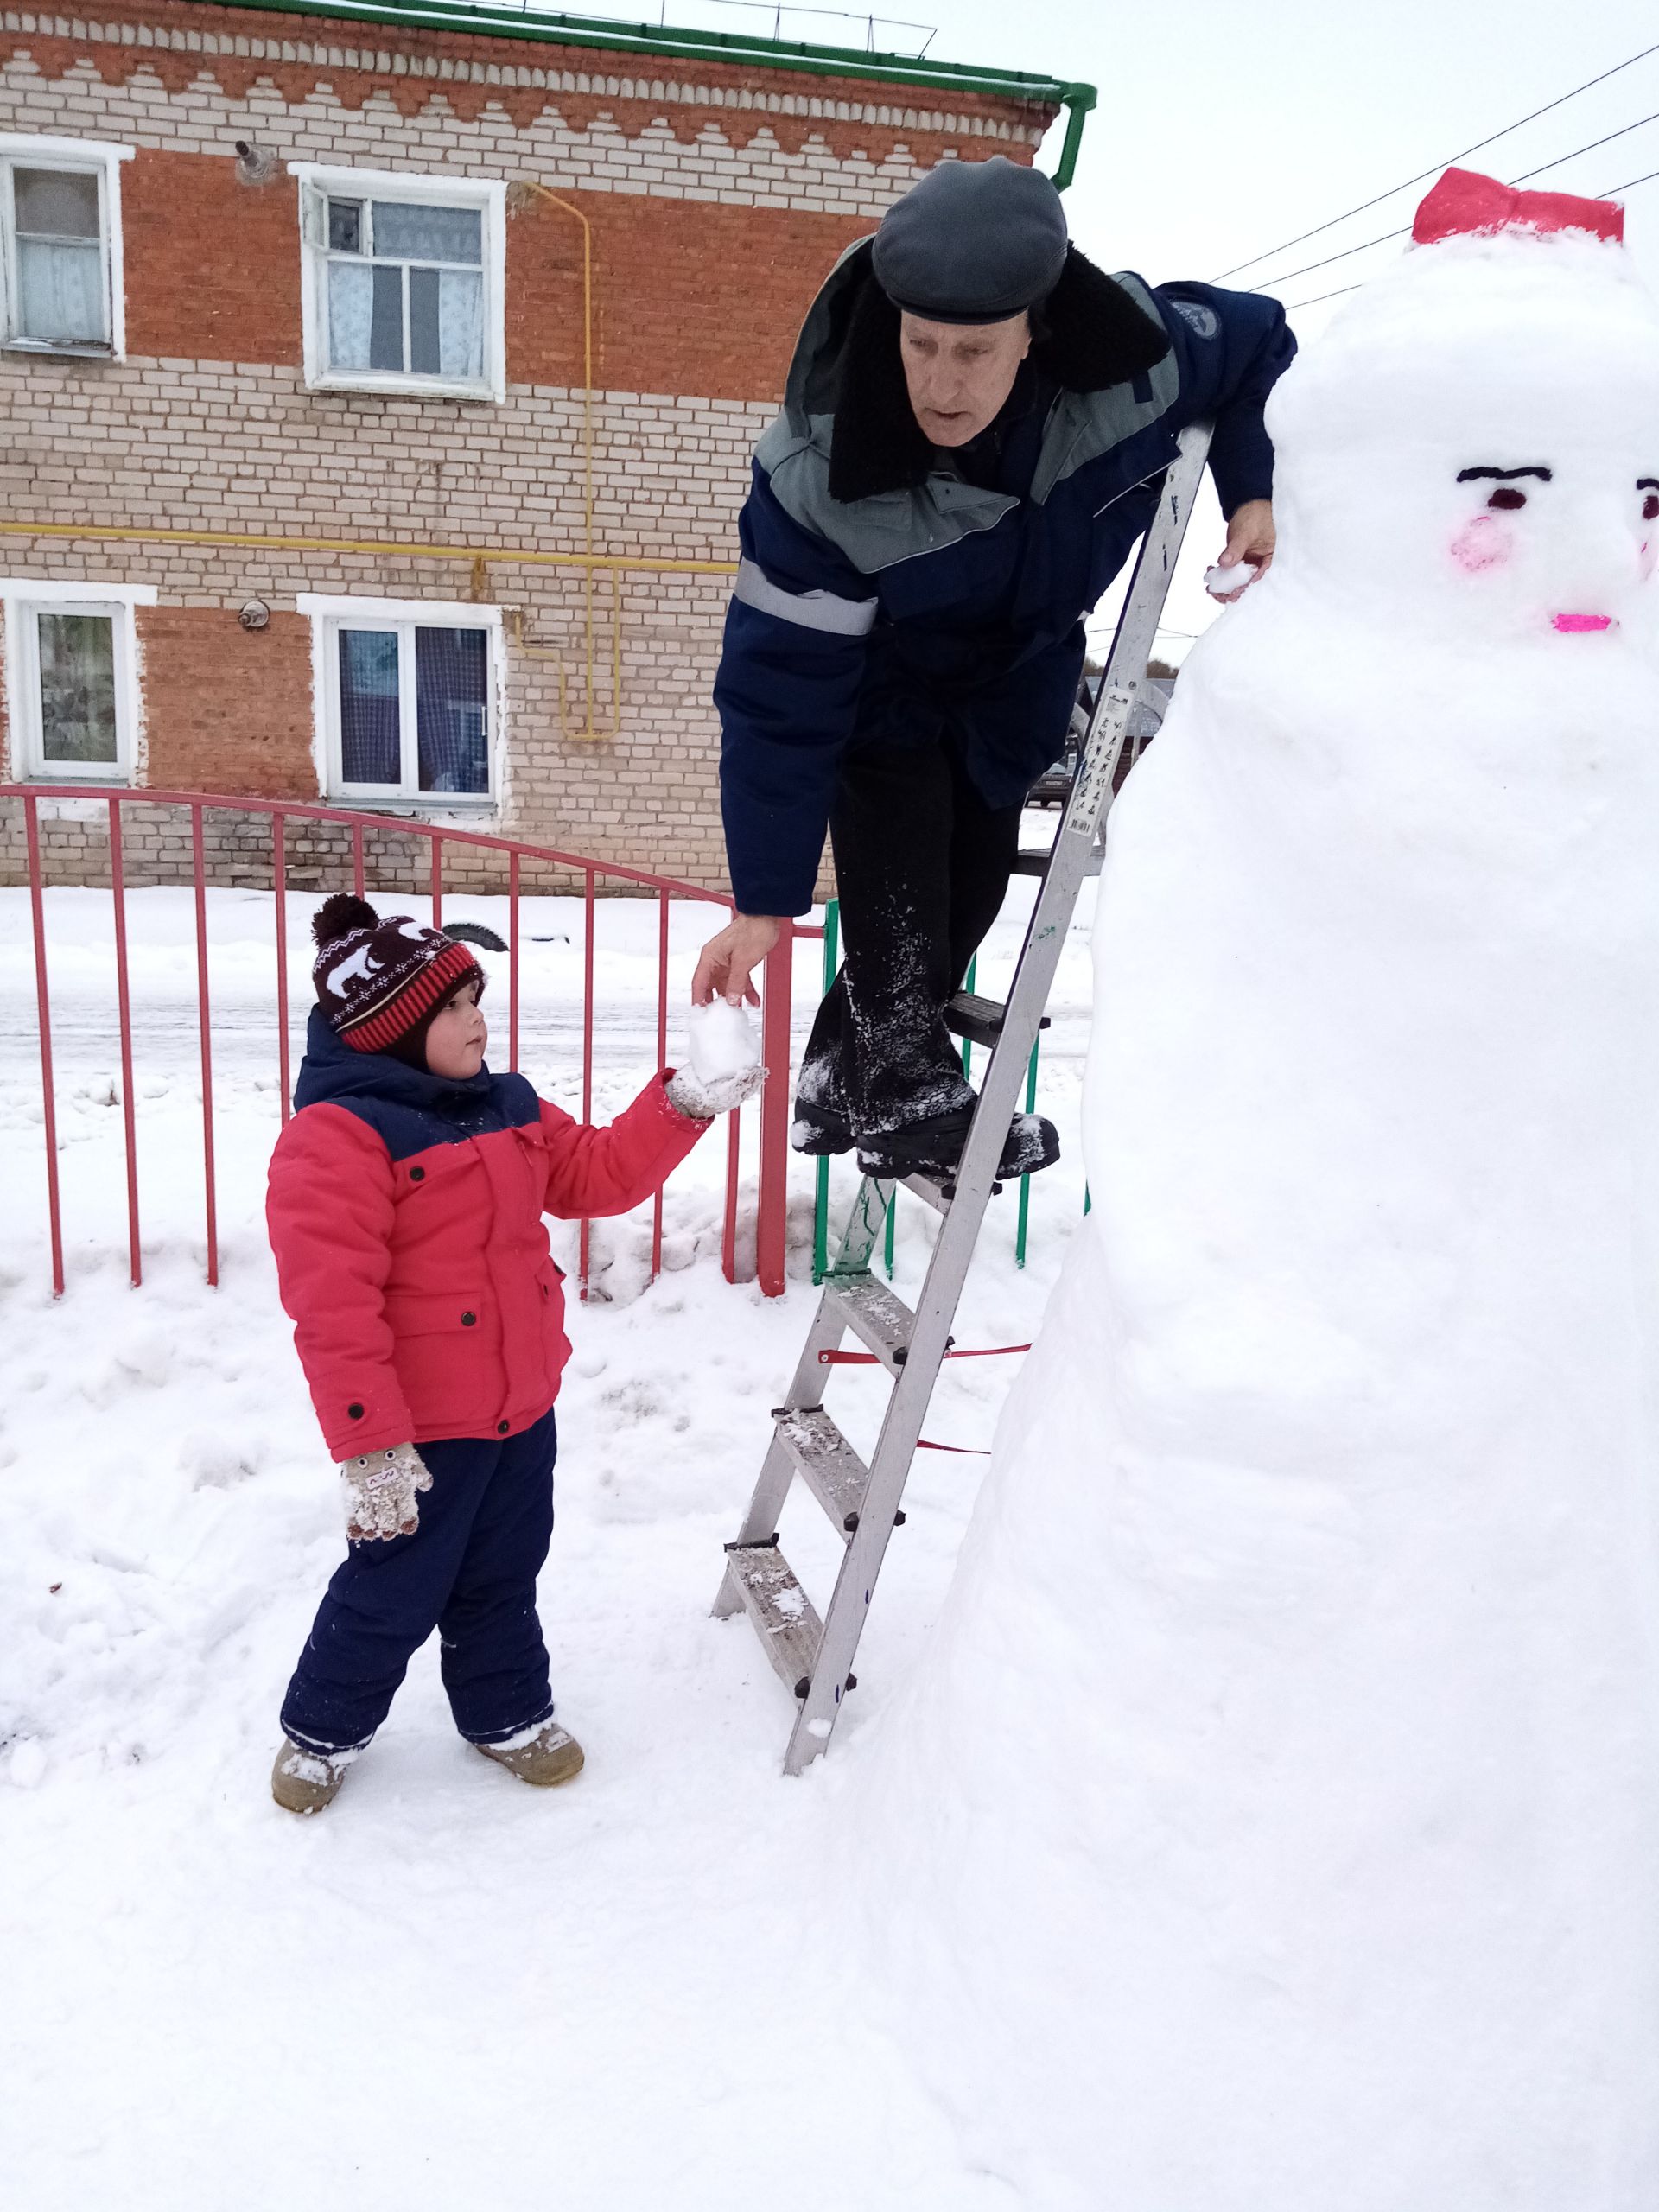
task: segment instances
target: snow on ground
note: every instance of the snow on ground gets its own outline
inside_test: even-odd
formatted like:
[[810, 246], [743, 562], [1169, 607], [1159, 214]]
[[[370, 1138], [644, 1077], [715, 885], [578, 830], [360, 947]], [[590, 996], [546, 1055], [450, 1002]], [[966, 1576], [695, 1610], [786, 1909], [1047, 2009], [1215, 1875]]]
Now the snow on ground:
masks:
[[[341, 1545], [335, 1486], [278, 1305], [261, 1215], [264, 1164], [278, 1127], [272, 902], [256, 892], [209, 894], [221, 1285], [205, 1286], [193, 906], [182, 890], [130, 896], [144, 1285], [129, 1287], [111, 900], [72, 889], [46, 896], [68, 1286], [51, 1298], [28, 896], [0, 891], [0, 1311], [7, 1385], [0, 1398], [0, 2152], [11, 2200], [36, 2212], [259, 2212], [269, 2205], [697, 2211], [757, 2198], [868, 2212], [976, 2212], [1022, 2201], [965, 2153], [903, 2054], [874, 2031], [842, 1936], [851, 1892], [885, 1871], [828, 1864], [824, 1818], [867, 1731], [912, 1669], [946, 1584], [983, 1459], [921, 1454], [859, 1662], [860, 1684], [830, 1757], [800, 1783], [779, 1774], [791, 1705], [743, 1620], [717, 1624], [708, 1609], [810, 1310], [810, 1166], [794, 1165], [789, 1294], [773, 1302], [719, 1271], [725, 1147], [715, 1132], [669, 1188], [664, 1275], [648, 1287], [650, 1211], [594, 1231], [594, 1298], [570, 1316], [575, 1351], [560, 1402], [559, 1523], [542, 1594], [560, 1710], [590, 1754], [575, 1786], [546, 1797], [489, 1767], [453, 1734], [429, 1646], [381, 1734], [325, 1816], [301, 1824], [273, 1807], [267, 1780], [285, 1680]], [[1031, 1265], [1014, 1268], [1014, 1195], [992, 1209], [957, 1337], [966, 1344], [1028, 1339], [1083, 1203], [1074, 1136], [1087, 1024], [1089, 892], [1062, 968], [1040, 1090], [1069, 1156], [1033, 1185]], [[657, 910], [618, 901], [598, 911], [597, 1113], [614, 1112], [649, 1073], [654, 1057]], [[550, 1096], [580, 1100], [581, 902], [526, 900], [522, 1065]], [[932, 1437], [985, 1446], [1016, 1360], [954, 1363], [934, 1405]], [[808, 1496], [785, 1519], [784, 1548], [823, 1602], [840, 1547]], [[857, 1369], [837, 1376], [831, 1404], [866, 1448], [883, 1402], [877, 1379]], [[308, 991], [310, 901], [292, 901], [289, 945], [296, 1065]], [[981, 969], [982, 989], [1006, 984], [1032, 887], [1018, 883]], [[679, 1002], [712, 910], [689, 904], [671, 915], [672, 991]], [[903, 1199], [895, 1281], [914, 1294], [933, 1217]], [[798, 969], [797, 1049], [816, 997], [817, 944]], [[505, 960], [487, 958], [499, 1046], [505, 1044]], [[503, 901], [454, 898], [445, 913], [501, 923]], [[752, 1210], [755, 1131], [745, 1132], [745, 1214]]]

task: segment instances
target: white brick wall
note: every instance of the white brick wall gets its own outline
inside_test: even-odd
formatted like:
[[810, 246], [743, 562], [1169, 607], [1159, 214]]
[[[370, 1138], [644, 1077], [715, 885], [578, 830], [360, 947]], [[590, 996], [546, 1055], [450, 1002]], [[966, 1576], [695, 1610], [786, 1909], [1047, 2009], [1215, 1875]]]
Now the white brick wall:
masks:
[[[63, 78], [48, 78], [26, 51], [0, 66], [0, 129], [104, 137], [148, 148], [223, 154], [238, 137], [275, 143], [287, 160], [338, 162], [347, 143], [355, 163], [420, 170], [459, 167], [508, 177], [559, 181], [577, 188], [878, 218], [928, 167], [901, 144], [878, 164], [861, 152], [842, 158], [817, 133], [791, 154], [764, 124], [741, 145], [715, 121], [702, 124], [690, 144], [677, 138], [669, 119], [671, 109], [734, 107], [947, 133], [969, 143], [988, 137], [1036, 143], [1042, 133], [977, 117], [826, 99], [809, 92], [770, 95], [550, 69], [509, 70], [429, 60], [426, 73], [544, 86], [550, 104], [522, 128], [499, 101], [489, 101], [474, 121], [461, 119], [440, 89], [410, 118], [384, 91], [349, 108], [329, 83], [291, 104], [270, 79], [255, 84], [245, 99], [230, 95], [207, 62], [188, 88], [172, 95], [155, 72], [141, 66], [122, 83], [105, 84], [90, 56]], [[189, 35], [192, 50], [210, 54], [228, 46], [369, 71], [389, 79], [410, 73], [419, 58], [320, 48]], [[551, 99], [559, 90], [651, 102], [664, 111], [632, 136], [603, 112], [585, 130], [570, 126]], [[6, 29], [25, 32], [56, 23], [55, 35], [135, 33], [126, 44], [181, 43], [188, 35], [50, 19], [8, 10], [0, 17]]]

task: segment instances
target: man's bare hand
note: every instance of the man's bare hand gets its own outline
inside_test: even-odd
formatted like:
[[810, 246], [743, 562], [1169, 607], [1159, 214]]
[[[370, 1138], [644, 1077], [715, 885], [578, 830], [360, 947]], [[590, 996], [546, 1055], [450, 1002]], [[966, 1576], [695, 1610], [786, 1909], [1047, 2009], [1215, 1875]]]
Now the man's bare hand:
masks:
[[704, 944], [692, 982], [692, 1000], [696, 1005], [710, 1004], [716, 995], [759, 1006], [760, 997], [751, 976], [776, 944], [783, 925], [779, 918], [737, 914], [729, 925]]
[[[1217, 565], [1224, 571], [1247, 562], [1254, 569], [1253, 583], [1271, 566], [1277, 541], [1271, 501], [1262, 499], [1247, 502], [1236, 510], [1229, 523], [1226, 544]], [[1238, 597], [1249, 585], [1241, 585], [1237, 593], [1218, 595]]]

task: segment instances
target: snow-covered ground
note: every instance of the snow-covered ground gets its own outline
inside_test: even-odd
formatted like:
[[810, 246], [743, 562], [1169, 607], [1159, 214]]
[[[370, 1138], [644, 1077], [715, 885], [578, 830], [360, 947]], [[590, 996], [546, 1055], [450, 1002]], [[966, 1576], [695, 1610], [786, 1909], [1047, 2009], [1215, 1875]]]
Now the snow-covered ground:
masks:
[[[872, 2212], [968, 2212], [1026, 2201], [964, 2154], [903, 2053], [874, 2030], [843, 1932], [855, 1894], [887, 1869], [830, 1862], [830, 1811], [870, 1726], [912, 1669], [941, 1598], [984, 1460], [922, 1453], [859, 1662], [860, 1685], [829, 1758], [800, 1783], [780, 1778], [791, 1705], [745, 1624], [709, 1618], [722, 1561], [810, 1314], [810, 1167], [793, 1168], [790, 1293], [771, 1302], [719, 1271], [724, 1147], [715, 1133], [669, 1187], [664, 1275], [648, 1287], [649, 1211], [594, 1230], [594, 1298], [571, 1317], [575, 1352], [562, 1397], [559, 1524], [542, 1593], [560, 1710], [590, 1755], [576, 1786], [543, 1796], [485, 1764], [453, 1734], [429, 1647], [334, 1808], [303, 1824], [274, 1808], [266, 1784], [285, 1680], [341, 1543], [335, 1488], [277, 1302], [261, 1215], [264, 1163], [279, 1125], [270, 899], [250, 892], [209, 896], [221, 1284], [205, 1287], [193, 911], [184, 891], [130, 895], [144, 1285], [128, 1286], [111, 901], [92, 890], [47, 894], [68, 1289], [51, 1298], [27, 895], [0, 891], [0, 2161], [8, 2200], [38, 2212], [256, 2212], [275, 2205], [685, 2212], [753, 2201]], [[1087, 1019], [1089, 889], [1062, 966], [1040, 1089], [1068, 1156], [1033, 1185], [1030, 1266], [1015, 1271], [1014, 1194], [992, 1209], [957, 1336], [966, 1344], [1030, 1338], [1083, 1201], [1075, 1137]], [[656, 909], [619, 902], [599, 909], [597, 1113], [624, 1104], [654, 1059]], [[549, 1096], [579, 1098], [580, 903], [526, 901], [522, 1065]], [[985, 1446], [1016, 1360], [953, 1364], [928, 1425], [941, 1442]], [[785, 1517], [784, 1547], [822, 1601], [840, 1548], [809, 1497]], [[842, 1371], [830, 1402], [867, 1448], [883, 1400], [878, 1378]], [[1006, 983], [1032, 887], [1018, 883], [980, 971], [982, 989]], [[296, 1063], [308, 989], [308, 900], [293, 901], [289, 955]], [[896, 1283], [915, 1291], [933, 1217], [903, 1199]], [[681, 1000], [710, 909], [672, 914], [673, 992]], [[815, 1001], [817, 944], [798, 969], [798, 1033]], [[500, 901], [454, 899], [445, 915], [500, 921]], [[486, 1007], [505, 1032], [505, 959]]]

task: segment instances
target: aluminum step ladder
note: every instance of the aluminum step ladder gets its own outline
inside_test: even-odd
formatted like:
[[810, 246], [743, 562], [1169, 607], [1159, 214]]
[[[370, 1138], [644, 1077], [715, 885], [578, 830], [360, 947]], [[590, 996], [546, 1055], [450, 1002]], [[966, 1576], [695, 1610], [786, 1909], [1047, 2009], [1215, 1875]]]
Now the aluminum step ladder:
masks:
[[[774, 1432], [744, 1522], [728, 1554], [715, 1615], [747, 1612], [772, 1664], [799, 1704], [784, 1765], [796, 1775], [827, 1747], [845, 1692], [856, 1685], [852, 1667], [892, 1530], [903, 1522], [902, 1496], [988, 1201], [1001, 1188], [996, 1170], [1082, 883], [1099, 868], [1105, 817], [1122, 771], [1148, 727], [1146, 670], [1210, 444], [1210, 424], [1185, 430], [1139, 556], [1090, 720], [1078, 769], [1052, 851], [1020, 854], [1019, 870], [1042, 878], [1007, 1005], [959, 994], [946, 1014], [953, 1031], [991, 1049], [977, 1106], [953, 1179], [912, 1176], [902, 1185], [943, 1216], [938, 1239], [915, 1312], [873, 1276], [870, 1265], [898, 1183], [865, 1178], [784, 1402], [773, 1411]], [[868, 1467], [823, 1405], [831, 1354], [850, 1332], [893, 1376], [894, 1388]], [[796, 1477], [804, 1480], [846, 1544], [829, 1609], [821, 1618], [779, 1548], [779, 1517]]]

